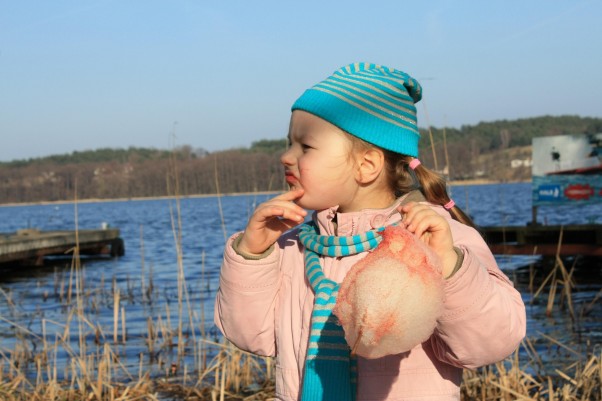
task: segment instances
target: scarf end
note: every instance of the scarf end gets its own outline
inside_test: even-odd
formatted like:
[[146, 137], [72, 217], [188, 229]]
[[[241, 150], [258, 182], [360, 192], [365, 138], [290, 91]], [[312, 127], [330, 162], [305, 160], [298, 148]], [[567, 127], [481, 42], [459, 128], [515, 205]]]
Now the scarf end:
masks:
[[305, 366], [301, 396], [301, 401], [321, 401], [325, 400], [334, 401], [355, 401], [357, 384], [356, 379], [355, 365], [349, 361], [310, 359], [305, 362]]

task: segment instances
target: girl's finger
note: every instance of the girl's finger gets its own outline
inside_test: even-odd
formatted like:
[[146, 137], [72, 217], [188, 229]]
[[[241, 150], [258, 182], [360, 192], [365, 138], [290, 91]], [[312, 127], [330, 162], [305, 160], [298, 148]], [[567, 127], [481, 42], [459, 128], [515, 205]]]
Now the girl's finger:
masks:
[[259, 217], [268, 218], [273, 216], [277, 216], [286, 217], [285, 215], [294, 216], [299, 216], [304, 217], [308, 214], [306, 210], [290, 202], [271, 202], [262, 205], [258, 207], [254, 214]]
[[426, 206], [427, 205], [418, 204], [415, 202], [409, 202], [408, 204], [404, 205], [399, 208], [399, 211], [402, 215], [404, 220], [407, 220], [413, 218], [413, 216], [417, 213], [421, 211], [427, 210], [431, 210], [430, 207]]
[[304, 193], [303, 189], [295, 189], [297, 190], [292, 190], [275, 197], [259, 205], [254, 212], [254, 214], [259, 215], [269, 216], [269, 212], [265, 214], [266, 210], [271, 210], [270, 207], [279, 207], [283, 209], [288, 209], [293, 210], [297, 215], [307, 216], [307, 211], [293, 202], [293, 200], [298, 199]]
[[302, 209], [303, 213], [298, 213], [296, 210], [284, 209], [283, 214], [280, 216], [284, 219], [286, 219], [297, 223], [305, 221], [304, 220], [305, 216], [307, 213]]
[[426, 207], [417, 207], [419, 206], [413, 208], [404, 215], [403, 221], [406, 226], [407, 227], [411, 225], [416, 221], [419, 221], [429, 216], [430, 215], [434, 215], [434, 212], [430, 208]]
[[303, 195], [304, 191], [302, 188], [295, 188], [297, 189], [292, 189], [284, 193], [273, 198], [272, 200], [292, 201], [299, 198]]
[[288, 220], [286, 224], [288, 226], [294, 226], [303, 222], [307, 213], [304, 209], [300, 209], [292, 208], [287, 205], [283, 206], [279, 205], [263, 205], [255, 211], [248, 224], [257, 229], [264, 227], [271, 221], [274, 219], [279, 219], [283, 221]]
[[408, 229], [419, 237], [428, 232], [432, 231], [436, 227], [437, 223], [434, 219], [429, 216], [418, 221], [412, 224], [412, 229]]

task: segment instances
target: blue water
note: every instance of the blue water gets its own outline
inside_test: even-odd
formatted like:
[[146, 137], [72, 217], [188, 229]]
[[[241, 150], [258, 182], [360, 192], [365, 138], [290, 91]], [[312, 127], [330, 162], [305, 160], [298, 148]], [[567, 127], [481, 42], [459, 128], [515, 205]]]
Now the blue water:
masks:
[[[160, 375], [174, 358], [174, 347], [163, 344], [158, 340], [151, 356], [145, 341], [148, 335], [147, 321], [151, 319], [154, 324], [170, 322], [174, 329], [178, 323], [178, 255], [176, 238], [181, 237], [182, 261], [189, 308], [184, 306], [183, 322], [187, 349], [194, 347], [193, 337], [205, 332], [211, 338], [220, 339], [213, 323], [213, 304], [225, 237], [243, 229], [256, 205], [268, 199], [268, 195], [236, 196], [186, 198], [180, 200], [179, 207], [175, 200], [141, 200], [106, 202], [0, 207], [0, 232], [11, 232], [25, 228], [37, 228], [41, 230], [74, 230], [76, 219], [79, 229], [100, 228], [103, 223], [119, 228], [125, 243], [126, 255], [120, 258], [84, 260], [81, 271], [83, 308], [86, 321], [68, 316], [65, 295], [71, 277], [70, 260], [59, 261], [43, 268], [16, 268], [0, 270], [0, 359], [13, 353], [19, 344], [27, 344], [31, 350], [36, 349], [45, 330], [46, 339], [53, 342], [65, 332], [65, 323], [70, 327], [70, 347], [61, 346], [57, 350], [59, 365], [68, 366], [67, 358], [80, 351], [78, 341], [79, 331], [84, 333], [89, 351], [97, 350], [96, 333], [101, 332], [100, 343], [113, 341], [113, 290], [119, 288], [127, 322], [127, 344], [123, 347], [121, 363], [133, 372], [137, 372], [142, 354], [144, 369]], [[545, 315], [546, 292], [532, 304], [528, 284], [528, 274], [515, 268], [526, 265], [534, 259], [499, 256], [498, 261], [516, 283], [528, 305], [528, 333], [545, 359], [555, 357], [554, 352], [558, 352], [540, 333], [550, 335], [582, 351], [600, 344], [602, 337], [602, 308], [595, 297], [602, 286], [598, 267], [594, 266], [597, 275], [578, 283], [574, 297], [575, 308], [583, 315], [576, 323], [557, 307], [550, 318]], [[458, 205], [470, 214], [478, 225], [523, 225], [532, 220], [530, 184], [498, 184], [475, 186], [457, 186], [452, 188], [452, 195]], [[538, 220], [549, 224], [601, 223], [602, 205], [591, 205], [583, 208], [559, 207], [539, 207]], [[194, 370], [194, 361], [185, 359], [189, 371]]]

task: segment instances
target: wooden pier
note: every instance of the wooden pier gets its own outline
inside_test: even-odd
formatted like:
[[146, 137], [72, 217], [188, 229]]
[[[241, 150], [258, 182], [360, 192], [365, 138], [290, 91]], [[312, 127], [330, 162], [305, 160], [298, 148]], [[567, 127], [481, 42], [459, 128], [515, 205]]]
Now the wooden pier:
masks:
[[494, 254], [538, 255], [551, 256], [558, 254], [564, 256], [574, 255], [593, 256], [602, 256], [602, 224], [581, 225], [552, 226], [535, 224], [537, 225], [498, 227], [481, 227], [480, 230]]
[[105, 255], [113, 257], [125, 255], [123, 241], [120, 237], [120, 229], [106, 228], [108, 229], [69, 231], [40, 231], [36, 229], [28, 229], [20, 230], [15, 233], [5, 234], [0, 234], [0, 264], [13, 264], [42, 265], [46, 256], [71, 256], [77, 244], [79, 244], [79, 255]]

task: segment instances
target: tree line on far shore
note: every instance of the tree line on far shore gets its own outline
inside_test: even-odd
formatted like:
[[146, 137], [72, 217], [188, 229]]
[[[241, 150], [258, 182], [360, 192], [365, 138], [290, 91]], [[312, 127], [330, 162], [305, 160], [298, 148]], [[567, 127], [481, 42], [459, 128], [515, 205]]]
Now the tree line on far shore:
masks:
[[[168, 150], [141, 148], [89, 150], [32, 159], [0, 163], [0, 204], [81, 199], [105, 199], [250, 192], [282, 190], [286, 188], [283, 169], [279, 161], [280, 154], [287, 149], [287, 139], [254, 141], [250, 147], [210, 152], [187, 145]], [[545, 116], [510, 121], [504, 120], [454, 128], [421, 129], [420, 160], [427, 166], [441, 172], [449, 179], [458, 180], [478, 178], [496, 181], [521, 181], [530, 179], [531, 167], [510, 168], [511, 159], [531, 159], [531, 138], [552, 135], [589, 134], [602, 132], [602, 119], [576, 116]]]

